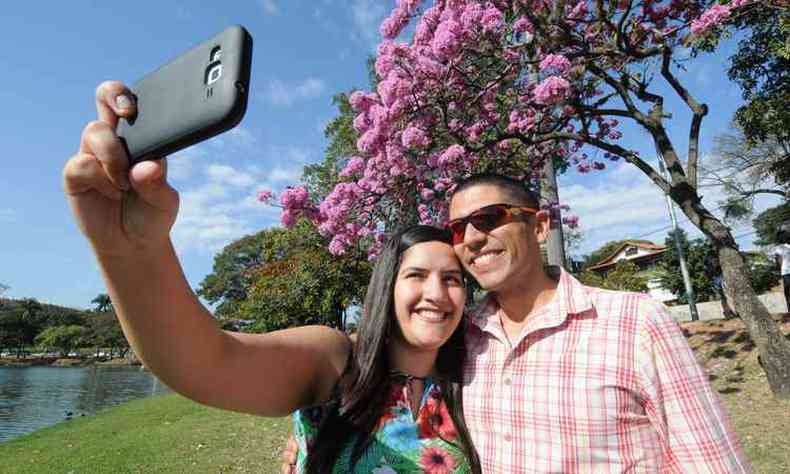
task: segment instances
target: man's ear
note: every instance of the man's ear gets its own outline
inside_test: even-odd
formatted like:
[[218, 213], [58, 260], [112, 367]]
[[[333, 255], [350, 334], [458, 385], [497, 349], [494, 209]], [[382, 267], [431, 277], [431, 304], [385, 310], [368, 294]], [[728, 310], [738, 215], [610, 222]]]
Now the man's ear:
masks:
[[536, 239], [539, 243], [543, 243], [547, 240], [550, 230], [550, 213], [545, 210], [541, 210], [535, 214], [533, 218], [534, 220], [534, 230]]

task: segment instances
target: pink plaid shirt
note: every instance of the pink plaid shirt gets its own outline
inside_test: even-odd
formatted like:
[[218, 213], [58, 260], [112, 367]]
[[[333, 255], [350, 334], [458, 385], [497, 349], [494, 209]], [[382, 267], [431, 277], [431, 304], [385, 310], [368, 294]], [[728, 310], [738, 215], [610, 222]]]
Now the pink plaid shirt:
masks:
[[519, 338], [509, 343], [501, 324], [499, 308], [492, 297], [474, 311], [468, 335], [469, 358], [465, 369], [464, 414], [485, 473], [739, 473], [752, 471], [717, 397], [678, 326], [662, 305], [641, 294], [608, 291], [584, 286], [563, 270], [553, 302], [533, 312]]

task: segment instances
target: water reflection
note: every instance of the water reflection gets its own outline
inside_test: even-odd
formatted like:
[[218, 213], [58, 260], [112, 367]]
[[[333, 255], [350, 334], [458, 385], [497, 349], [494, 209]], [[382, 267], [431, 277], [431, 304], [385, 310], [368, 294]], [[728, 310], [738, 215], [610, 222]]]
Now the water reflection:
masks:
[[170, 391], [149, 372], [129, 367], [112, 367], [62, 368], [42, 367], [10, 368], [2, 367], [0, 371], [0, 442], [64, 420], [70, 413], [73, 417], [92, 414], [101, 409], [132, 400]]

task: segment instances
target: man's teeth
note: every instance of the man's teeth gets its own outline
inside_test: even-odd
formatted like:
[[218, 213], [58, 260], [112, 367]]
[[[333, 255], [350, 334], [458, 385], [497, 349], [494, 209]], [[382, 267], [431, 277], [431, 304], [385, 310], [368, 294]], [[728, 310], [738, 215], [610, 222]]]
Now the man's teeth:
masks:
[[483, 264], [487, 263], [492, 259], [499, 253], [497, 252], [490, 252], [492, 253], [487, 253], [474, 258], [473, 263], [478, 264]]

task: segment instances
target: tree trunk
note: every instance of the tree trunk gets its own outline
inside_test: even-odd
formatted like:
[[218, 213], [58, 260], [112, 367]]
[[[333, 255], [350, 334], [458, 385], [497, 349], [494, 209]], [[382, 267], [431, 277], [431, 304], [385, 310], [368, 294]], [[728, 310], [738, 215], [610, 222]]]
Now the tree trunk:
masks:
[[749, 280], [746, 264], [729, 229], [710, 213], [700, 202], [699, 197], [694, 189], [686, 184], [681, 186], [673, 186], [670, 195], [694, 224], [709, 238], [717, 250], [723, 274], [727, 297], [746, 326], [750, 336], [757, 348], [771, 389], [775, 397], [790, 400], [790, 341], [784, 337], [777, 323], [757, 296]]
[[[559, 266], [567, 269], [564, 247], [564, 238], [562, 224], [561, 210], [558, 208], [550, 208], [551, 222], [549, 234], [547, 239], [546, 246], [548, 265]], [[549, 205], [559, 205], [558, 187], [555, 170], [552, 159], [546, 159], [540, 186], [540, 197]]]
[[777, 398], [790, 399], [790, 341], [785, 338], [778, 325], [758, 298], [750, 284], [744, 259], [735, 247], [723, 246], [718, 249], [719, 258], [723, 272], [725, 284], [725, 294], [747, 327], [751, 337], [758, 349], [768, 381], [773, 392]]

